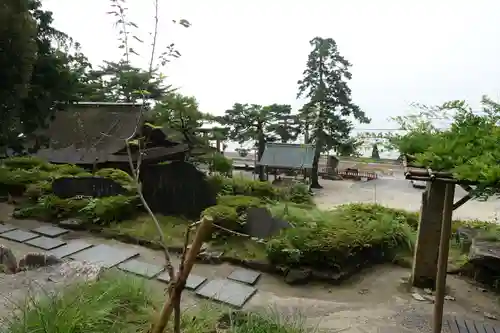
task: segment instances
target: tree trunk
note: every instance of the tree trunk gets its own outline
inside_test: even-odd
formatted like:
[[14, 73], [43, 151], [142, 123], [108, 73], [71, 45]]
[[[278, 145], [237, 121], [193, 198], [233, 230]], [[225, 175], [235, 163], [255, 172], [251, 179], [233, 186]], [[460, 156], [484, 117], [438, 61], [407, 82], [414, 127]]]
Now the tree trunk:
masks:
[[321, 153], [321, 147], [320, 140], [317, 140], [316, 146], [315, 149], [315, 153], [312, 166], [311, 175], [311, 188], [315, 188], [319, 189], [324, 188], [319, 184], [318, 180], [319, 180], [318, 174], [319, 164], [319, 160]]
[[310, 143], [309, 140], [310, 142], [309, 135], [309, 125], [306, 121], [304, 132], [304, 144], [308, 144]]
[[[265, 139], [262, 127], [260, 126], [259, 125], [258, 132], [258, 161], [260, 161], [264, 153], [265, 147]], [[264, 170], [264, 166], [260, 165], [258, 169], [259, 171], [259, 180], [262, 181], [266, 181], [266, 178]]]

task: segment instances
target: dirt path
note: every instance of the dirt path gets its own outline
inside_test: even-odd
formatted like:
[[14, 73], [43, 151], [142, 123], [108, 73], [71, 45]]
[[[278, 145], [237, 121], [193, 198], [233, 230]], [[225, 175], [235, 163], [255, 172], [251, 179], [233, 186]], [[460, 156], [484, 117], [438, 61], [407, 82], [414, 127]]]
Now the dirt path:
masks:
[[[410, 275], [408, 270], [391, 266], [378, 266], [362, 275], [347, 285], [339, 287], [328, 287], [322, 286], [325, 296], [320, 299], [285, 297], [261, 293], [250, 302], [250, 307], [256, 303], [266, 304], [270, 303], [281, 313], [297, 312], [307, 318], [310, 324], [330, 332], [430, 332], [433, 305], [429, 302], [415, 300], [402, 280]], [[463, 280], [450, 276], [448, 280], [449, 294], [455, 297], [456, 301], [446, 301], [445, 310], [446, 315], [464, 316], [471, 319], [484, 320], [484, 312], [497, 313], [499, 309], [495, 295], [487, 293]], [[321, 288], [320, 286], [304, 288]]]

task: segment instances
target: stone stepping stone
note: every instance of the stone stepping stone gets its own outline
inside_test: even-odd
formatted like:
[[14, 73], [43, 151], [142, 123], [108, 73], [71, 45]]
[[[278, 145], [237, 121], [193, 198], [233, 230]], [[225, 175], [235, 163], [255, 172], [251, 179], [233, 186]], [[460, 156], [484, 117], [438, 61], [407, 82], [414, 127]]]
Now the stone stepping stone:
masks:
[[56, 237], [60, 236], [69, 232], [69, 230], [57, 227], [58, 226], [41, 226], [37, 228], [32, 230], [33, 232], [49, 237]]
[[122, 263], [118, 265], [118, 268], [127, 272], [131, 273], [148, 278], [149, 279], [154, 277], [161, 273], [164, 269], [164, 267], [144, 262], [135, 259], [131, 259]]
[[[192, 274], [190, 274], [187, 279], [186, 282], [185, 288], [191, 290], [195, 290], [207, 280], [207, 278], [200, 276]], [[158, 280], [162, 282], [169, 283], [170, 281], [170, 277], [168, 273], [169, 272], [165, 272], [163, 273], [157, 277]]]
[[51, 250], [66, 244], [65, 242], [58, 239], [51, 238], [49, 237], [42, 236], [37, 238], [36, 238], [26, 241], [25, 244], [29, 245], [46, 250]]
[[90, 248], [82, 251], [75, 254], [71, 255], [71, 258], [78, 261], [83, 261], [94, 264], [100, 265], [106, 268], [110, 268], [115, 266], [127, 260], [139, 255], [139, 252], [131, 249], [113, 247], [108, 245], [100, 244]]
[[83, 250], [87, 249], [93, 246], [93, 245], [80, 240], [76, 240], [68, 243], [67, 244], [52, 250], [48, 252], [60, 259], [71, 255]]
[[227, 279], [216, 279], [208, 282], [196, 291], [196, 295], [230, 305], [236, 308], [241, 308], [257, 291], [257, 289], [253, 287], [235, 282]]
[[3, 233], [17, 229], [18, 228], [14, 226], [9, 224], [0, 224], [0, 233]]
[[38, 237], [39, 235], [36, 234], [31, 232], [18, 229], [14, 230], [13, 230], [0, 234], [0, 237], [10, 240], [16, 241], [19, 242], [24, 242], [31, 239]]
[[235, 269], [228, 277], [228, 279], [247, 284], [251, 285], [255, 285], [261, 275], [261, 273], [259, 272], [247, 269]]

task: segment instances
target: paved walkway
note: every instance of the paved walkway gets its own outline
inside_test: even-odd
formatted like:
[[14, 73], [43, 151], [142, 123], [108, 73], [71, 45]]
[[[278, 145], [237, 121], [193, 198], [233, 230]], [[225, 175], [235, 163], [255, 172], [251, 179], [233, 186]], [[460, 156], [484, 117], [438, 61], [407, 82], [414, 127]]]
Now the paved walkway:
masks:
[[[432, 303], [414, 300], [410, 293], [402, 287], [401, 279], [408, 276], [408, 270], [392, 266], [380, 266], [352, 280], [350, 284], [335, 287], [321, 284], [310, 284], [306, 286], [290, 286], [283, 283], [282, 278], [263, 274], [253, 286], [247, 282], [231, 282], [243, 288], [235, 291], [229, 287], [219, 296], [221, 301], [243, 300], [243, 290], [250, 291], [251, 298], [243, 307], [249, 309], [270, 308], [285, 316], [307, 318], [307, 323], [330, 332], [430, 332], [430, 322], [432, 310]], [[499, 307], [495, 297], [457, 278], [449, 276], [448, 283], [457, 301], [447, 301], [445, 310], [448, 315], [465, 317], [477, 320], [484, 320], [484, 312], [497, 313]], [[129, 263], [137, 263], [133, 259], [151, 265], [146, 267], [161, 267], [164, 261], [162, 253], [138, 246], [97, 238], [83, 232], [69, 232], [62, 235], [48, 238], [57, 239], [67, 243], [85, 242], [94, 246], [89, 249], [101, 249], [93, 254], [100, 257], [102, 250], [112, 251], [119, 249], [118, 253], [133, 254], [135, 258], [124, 260]], [[196, 295], [196, 291], [206, 297], [217, 295], [217, 290], [221, 291], [222, 280], [225, 284], [230, 274], [239, 268], [226, 264], [217, 265], [195, 264], [192, 274], [207, 279], [193, 291], [186, 291], [183, 295], [183, 302], [190, 305], [200, 301], [200, 297]], [[5, 232], [0, 234], [0, 243], [11, 248], [17, 256], [30, 252], [37, 251], [35, 247], [26, 244], [5, 239]], [[40, 222], [28, 220], [11, 220], [9, 223], [26, 232], [44, 226], [51, 226]], [[151, 275], [150, 285], [162, 291], [167, 284], [156, 279], [162, 274], [146, 269], [141, 273]], [[211, 293], [203, 293], [203, 287], [212, 283]], [[174, 265], [178, 266], [179, 258], [173, 257]], [[8, 291], [0, 289], [2, 294]]]

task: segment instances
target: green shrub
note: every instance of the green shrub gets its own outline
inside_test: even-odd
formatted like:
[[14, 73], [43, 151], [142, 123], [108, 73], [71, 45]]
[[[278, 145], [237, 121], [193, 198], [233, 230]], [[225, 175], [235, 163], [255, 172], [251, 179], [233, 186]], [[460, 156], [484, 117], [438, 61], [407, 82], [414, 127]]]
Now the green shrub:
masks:
[[288, 201], [304, 204], [312, 204], [312, 198], [306, 186], [302, 184], [297, 184], [292, 187], [287, 189], [274, 187], [270, 182], [263, 182], [256, 180], [241, 178], [229, 178], [218, 175], [208, 177], [208, 181], [212, 188], [217, 194], [222, 196], [231, 195], [240, 195], [257, 197], [266, 200], [275, 201], [273, 200]]
[[297, 183], [290, 187], [282, 188], [280, 194], [279, 192], [279, 197], [291, 202], [299, 204], [312, 205], [313, 203], [312, 197], [307, 186], [305, 184]]
[[[0, 192], [23, 194], [30, 199], [31, 203], [26, 204], [15, 212], [17, 217], [28, 218], [26, 217], [50, 220], [73, 217], [79, 217], [91, 222], [101, 224], [107, 224], [111, 222], [129, 218], [137, 211], [137, 198], [133, 196], [120, 196], [101, 198], [63, 199], [51, 194], [53, 180], [62, 177], [85, 177], [93, 175], [78, 166], [69, 164], [55, 165], [33, 157], [16, 157], [3, 160], [0, 170]], [[109, 168], [100, 170], [95, 175], [114, 180], [129, 190], [133, 190], [135, 185], [131, 177], [124, 171]]]
[[60, 198], [52, 194], [41, 196], [35, 204], [28, 204], [15, 211], [15, 217], [20, 218], [34, 218], [47, 221], [51, 221], [65, 218], [76, 217], [81, 218], [82, 220], [96, 224], [105, 225], [113, 222], [131, 218], [138, 212], [137, 205], [137, 198], [134, 196], [117, 196], [98, 198], [72, 198], [66, 199]]
[[259, 207], [263, 206], [262, 201], [258, 198], [249, 196], [237, 195], [236, 196], [230, 195], [222, 196], [217, 199], [217, 204], [229, 207], [235, 208], [239, 215], [245, 212], [248, 208], [255, 207]]
[[71, 164], [65, 164], [57, 165], [51, 164], [50, 167], [53, 172], [62, 176], [82, 176], [90, 175], [92, 174], [88, 172], [84, 169], [75, 165]]
[[78, 199], [74, 198], [68, 199], [63, 199], [51, 194], [40, 197], [36, 203], [27, 205], [15, 211], [15, 217], [20, 218], [34, 218], [49, 221], [59, 219], [79, 216], [81, 210], [89, 204], [90, 200], [86, 198]]
[[[230, 230], [237, 231], [241, 230], [241, 222], [238, 215], [236, 208], [222, 205], [214, 205], [216, 206], [209, 207], [202, 212], [202, 216], [209, 216], [213, 218], [213, 223]], [[217, 229], [214, 230], [217, 231]]]
[[[256, 180], [236, 179], [235, 182], [237, 188], [248, 188], [251, 196], [255, 196], [261, 198], [274, 199], [278, 199], [279, 190], [273, 186], [270, 182], [264, 180], [264, 182]], [[235, 194], [247, 194], [245, 193], [238, 193], [235, 188]]]
[[50, 164], [34, 157], [15, 157], [4, 160], [2, 166], [0, 166], [0, 192], [10, 193], [14, 195], [21, 195], [24, 193], [32, 199], [36, 199], [42, 194], [47, 193], [47, 183], [51, 184], [53, 180], [62, 177], [74, 177], [87, 176], [92, 175], [76, 165], [58, 165]]
[[496, 223], [486, 221], [476, 220], [453, 220], [452, 223], [452, 235], [456, 234], [457, 230], [460, 228], [479, 229], [477, 230], [492, 232], [498, 232], [500, 235], [500, 226]]
[[214, 192], [219, 195], [234, 195], [233, 190], [232, 183], [229, 178], [225, 177], [221, 175], [213, 175], [208, 177], [207, 176], [207, 181]]
[[0, 184], [7, 185], [13, 185], [24, 186], [40, 181], [47, 181], [52, 180], [53, 175], [50, 172], [39, 169], [9, 169], [4, 167], [0, 167]]
[[95, 176], [112, 179], [113, 180], [121, 185], [125, 187], [134, 185], [134, 182], [131, 176], [123, 170], [110, 168], [105, 168], [98, 170], [95, 174]]
[[299, 204], [289, 203], [281, 203], [277, 204], [274, 204], [267, 206], [273, 216], [287, 221], [295, 226], [306, 226], [311, 223], [314, 224], [324, 221], [329, 221], [332, 215], [330, 211], [322, 210], [314, 208], [309, 207], [305, 207]]
[[37, 168], [42, 170], [49, 171], [51, 170], [51, 164], [39, 158], [30, 156], [24, 156], [20, 157], [13, 157], [2, 160], [2, 164], [7, 168], [12, 169], [25, 169], [23, 170]]
[[82, 215], [86, 220], [95, 224], [106, 225], [110, 224], [112, 222], [129, 219], [136, 215], [138, 211], [137, 206], [138, 204], [136, 196], [127, 196], [117, 195], [119, 196], [114, 196], [99, 198], [93, 198], [89, 200], [88, 204], [79, 211], [79, 215]]
[[28, 197], [29, 199], [33, 201], [37, 201], [41, 196], [48, 194], [52, 191], [52, 186], [51, 182], [44, 180], [28, 185], [26, 188], [24, 195]]
[[225, 157], [222, 153], [217, 152], [212, 155], [212, 156], [208, 158], [208, 162], [212, 171], [217, 172], [221, 174], [226, 176], [230, 176], [232, 173], [233, 165], [232, 160]]
[[371, 220], [378, 220], [386, 217], [407, 224], [411, 227], [416, 230], [419, 222], [418, 213], [406, 211], [404, 210], [391, 208], [377, 204], [371, 204], [354, 203], [350, 204], [339, 205], [336, 209], [342, 211], [345, 216], [350, 219], [361, 223], [362, 221]]
[[329, 269], [341, 272], [363, 264], [366, 260], [371, 261], [392, 260], [395, 251], [411, 251], [414, 244], [414, 233], [411, 228], [400, 215], [377, 205], [352, 204], [341, 206], [332, 211], [322, 211], [315, 209], [303, 209], [293, 206], [276, 206], [271, 211], [294, 224], [295, 228], [283, 230], [280, 235], [267, 242], [267, 254], [270, 261], [276, 264], [291, 266], [308, 266], [320, 269]]

